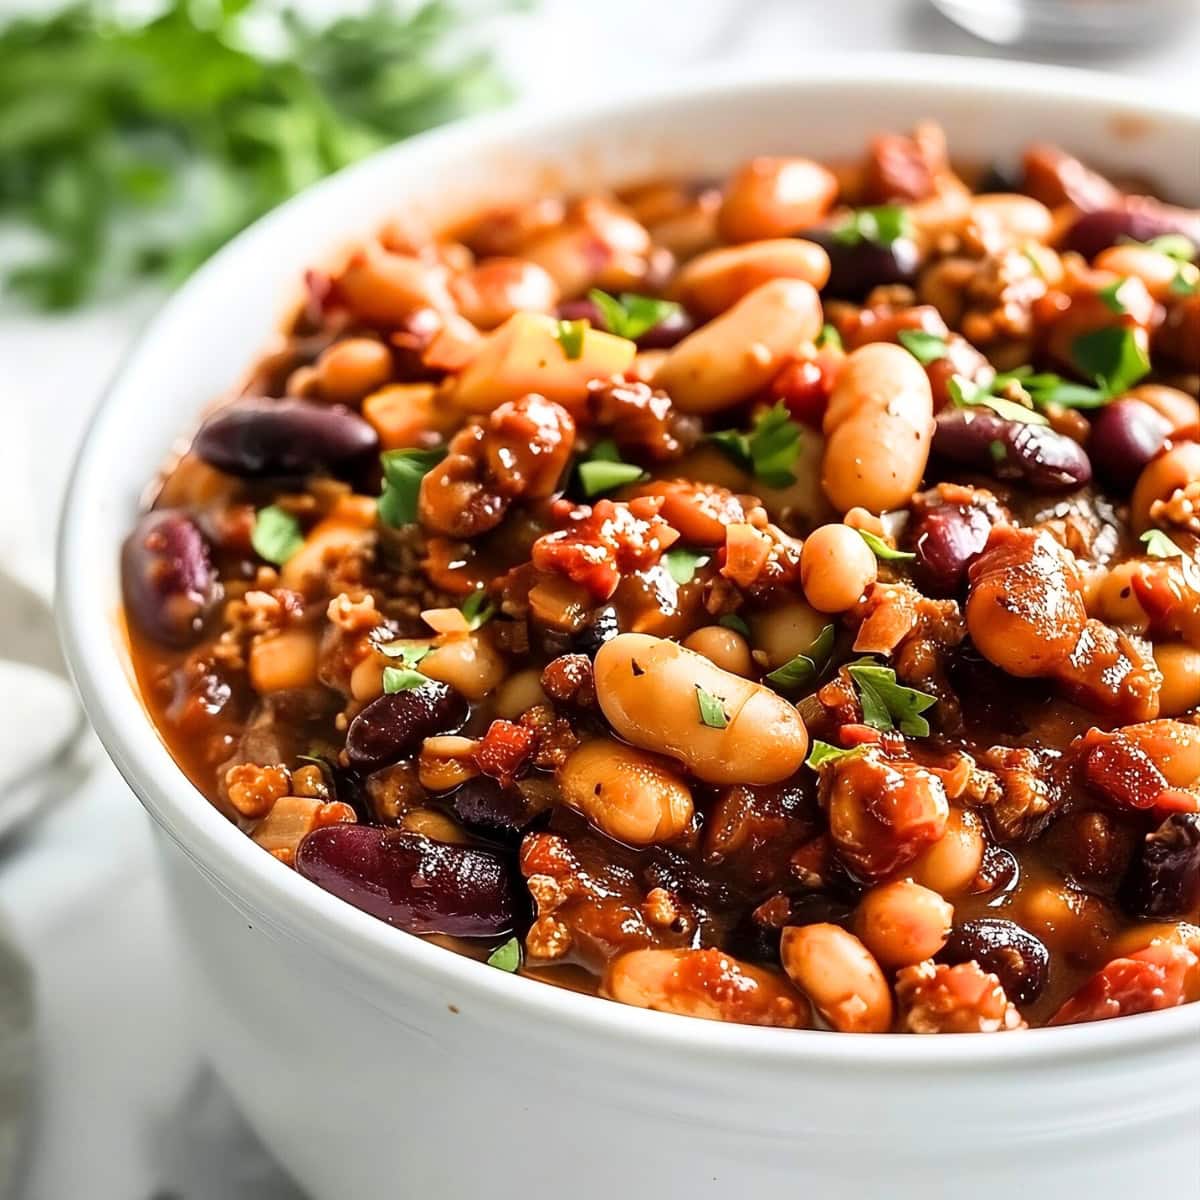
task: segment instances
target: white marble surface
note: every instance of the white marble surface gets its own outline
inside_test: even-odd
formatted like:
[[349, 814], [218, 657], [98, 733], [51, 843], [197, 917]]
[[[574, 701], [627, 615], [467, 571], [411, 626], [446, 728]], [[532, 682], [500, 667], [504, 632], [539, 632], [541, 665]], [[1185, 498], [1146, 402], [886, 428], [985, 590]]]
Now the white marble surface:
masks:
[[[147, 821], [112, 769], [92, 747], [93, 770], [82, 785], [58, 789], [48, 815], [0, 853], [0, 908], [33, 960], [38, 992], [38, 1086], [22, 1200], [147, 1200], [151, 1196], [184, 1200], [282, 1200], [296, 1193], [265, 1172], [217, 1087], [205, 1076], [186, 1024], [184, 987], [160, 888], [152, 869]], [[693, 0], [608, 0], [602, 5], [548, 0], [539, 19], [521, 18], [502, 39], [524, 92], [550, 100], [566, 91], [611, 91], [663, 73], [731, 56], [792, 60], [800, 72], [807, 57], [827, 52], [905, 48], [951, 53], [996, 53], [948, 24], [920, 0], [761, 0], [757, 3]], [[147, 294], [54, 320], [0, 307], [0, 398], [7, 421], [0, 443], [0, 554], [20, 557], [29, 576], [46, 581], [57, 506], [83, 422], [120, 356], [160, 297]], [[1200, 45], [1200, 25], [1165, 45], [1090, 63], [1142, 75], [1175, 87], [1193, 86]], [[3, 724], [12, 728], [18, 716], [6, 699]]]

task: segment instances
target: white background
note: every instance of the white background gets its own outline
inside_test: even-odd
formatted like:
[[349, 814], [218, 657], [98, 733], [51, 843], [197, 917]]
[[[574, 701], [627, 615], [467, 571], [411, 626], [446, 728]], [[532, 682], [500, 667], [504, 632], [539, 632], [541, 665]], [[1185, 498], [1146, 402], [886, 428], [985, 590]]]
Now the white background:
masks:
[[[23, 1200], [137, 1200], [170, 1195], [186, 1200], [272, 1199], [291, 1194], [280, 1181], [268, 1182], [216, 1086], [203, 1076], [188, 1033], [177, 956], [150, 859], [146, 819], [111, 767], [98, 759], [90, 778], [70, 794], [55, 797], [51, 812], [14, 845], [0, 849], [0, 906], [33, 960], [38, 991], [39, 1081]], [[808, 57], [838, 51], [905, 48], [954, 53], [990, 53], [988, 48], [956, 30], [920, 0], [740, 0], [577, 3], [545, 0], [540, 17], [520, 17], [502, 34], [502, 50], [523, 93], [552, 104], [558, 95], [629, 88], [673, 71], [732, 56], [791, 61], [800, 73]], [[50, 319], [0, 306], [0, 512], [0, 555], [20, 555], [30, 573], [46, 577], [58, 503], [83, 422], [127, 345], [161, 297], [147, 294], [74, 315]], [[1076, 60], [1150, 77], [1159, 85], [1193, 89], [1200, 56], [1200, 27], [1165, 45], [1119, 56]], [[9, 736], [20, 726], [10, 701], [0, 699]]]

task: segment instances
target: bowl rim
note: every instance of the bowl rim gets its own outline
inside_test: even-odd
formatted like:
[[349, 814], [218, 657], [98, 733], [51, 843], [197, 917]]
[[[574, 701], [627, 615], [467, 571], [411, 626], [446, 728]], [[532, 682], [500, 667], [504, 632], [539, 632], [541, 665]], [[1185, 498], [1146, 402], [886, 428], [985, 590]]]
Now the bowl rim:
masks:
[[[436, 152], [464, 151], [492, 139], [528, 135], [540, 129], [566, 130], [586, 119], [629, 120], [652, 105], [795, 88], [800, 93], [820, 84], [856, 84], [875, 90], [911, 82], [953, 94], [1040, 94], [1047, 100], [1082, 101], [1133, 116], [1200, 122], [1185, 100], [1137, 81], [1089, 71], [996, 60], [899, 53], [828, 56], [797, 71], [743, 64], [674, 75], [664, 83], [609, 99], [587, 98], [553, 108], [527, 103], [449, 125], [393, 145], [307, 189], [241, 232], [171, 295], [128, 350], [88, 421], [63, 502], [58, 536], [56, 613], [65, 655], [89, 717], [113, 763], [155, 821], [216, 888], [275, 932], [306, 945], [353, 976], [403, 997], [406, 974], [448, 988], [494, 1020], [532, 1020], [627, 1053], [653, 1049], [683, 1052], [693, 1061], [788, 1069], [797, 1065], [917, 1067], [956, 1075], [999, 1063], [1049, 1065], [1137, 1055], [1193, 1039], [1200, 1033], [1200, 1004], [1084, 1025], [1028, 1030], [1018, 1037], [963, 1036], [935, 1039], [888, 1033], [860, 1038], [703, 1021], [634, 1008], [503, 972], [402, 932], [326, 892], [268, 856], [212, 806], [175, 763], [160, 740], [118, 650], [112, 610], [99, 602], [85, 563], [92, 548], [92, 507], [87, 501], [117, 423], [136, 408], [131, 399], [114, 403], [140, 355], [203, 282], [227, 272], [241, 259], [253, 261], [256, 238], [300, 210], [317, 205], [334, 190], [366, 180], [386, 163]], [[231, 378], [245, 365], [232, 363]]]

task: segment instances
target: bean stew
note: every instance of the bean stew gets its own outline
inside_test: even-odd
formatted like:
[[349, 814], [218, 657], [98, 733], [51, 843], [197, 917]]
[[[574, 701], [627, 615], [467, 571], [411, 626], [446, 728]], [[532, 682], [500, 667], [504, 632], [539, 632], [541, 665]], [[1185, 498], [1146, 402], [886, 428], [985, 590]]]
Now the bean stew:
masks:
[[188, 776], [265, 855], [378, 919], [507, 970], [645, 1008], [724, 1021], [849, 1032], [994, 1032], [1144, 1013], [1200, 998], [1200, 215], [1040, 144], [1008, 171], [952, 165], [940, 128], [925, 123], [909, 134], [881, 134], [850, 164], [756, 157], [721, 181], [657, 182], [612, 193], [538, 197], [435, 233], [396, 221], [305, 281], [304, 303], [236, 398], [214, 409], [168, 469], [122, 553], [125, 607], [140, 685], [162, 735]]

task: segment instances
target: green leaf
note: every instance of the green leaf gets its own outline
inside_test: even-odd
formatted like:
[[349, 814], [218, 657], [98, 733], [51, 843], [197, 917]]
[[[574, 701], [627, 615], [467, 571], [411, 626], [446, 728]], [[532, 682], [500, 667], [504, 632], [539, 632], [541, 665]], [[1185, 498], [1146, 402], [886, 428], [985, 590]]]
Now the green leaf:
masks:
[[1184, 551], [1161, 529], [1153, 528], [1140, 535], [1139, 541], [1146, 547], [1146, 555], [1157, 558], [1186, 557]]
[[986, 388], [956, 373], [947, 380], [947, 387], [953, 404], [957, 407], [986, 407], [1004, 419], [1026, 423], [1046, 425], [1048, 421], [1044, 415], [1016, 402], [994, 395]]
[[460, 610], [467, 622], [469, 630], [473, 632], [479, 629], [491, 619], [495, 612], [495, 607], [487, 598], [487, 594], [485, 588], [478, 588], [470, 593], [463, 603]]
[[391, 641], [375, 643], [375, 649], [381, 654], [388, 658], [398, 659], [403, 666], [415, 668], [432, 649], [432, 642], [418, 642], [401, 639]]
[[913, 552], [905, 552], [894, 548], [877, 535], [867, 530], [859, 529], [859, 534], [877, 557], [883, 561], [899, 561], [914, 560], [916, 556]]
[[398, 667], [388, 666], [383, 669], [383, 690], [385, 694], [390, 694], [420, 688], [430, 681], [428, 677], [415, 670], [405, 667]]
[[813, 739], [806, 763], [811, 769], [818, 770], [828, 763], [858, 755], [864, 752], [866, 746], [862, 745], [844, 749], [818, 739]]
[[257, 511], [251, 537], [252, 547], [259, 556], [269, 562], [279, 565], [286, 563], [305, 543], [299, 520], [294, 515], [272, 504]]
[[681, 547], [669, 549], [664, 555], [662, 560], [675, 583], [681, 586], [690, 583], [695, 576], [697, 569], [710, 561], [710, 555]]
[[828, 665], [835, 642], [835, 630], [833, 624], [826, 624], [806, 651], [797, 654], [781, 666], [768, 673], [764, 678], [774, 688], [781, 691], [795, 691], [811, 687]]
[[843, 344], [841, 336], [836, 327], [829, 323], [824, 323], [815, 341], [815, 345], [818, 349], [828, 347], [839, 350], [843, 349]]
[[517, 972], [521, 964], [522, 955], [520, 940], [515, 936], [510, 938], [494, 950], [488, 957], [486, 961], [488, 965], [509, 973]]
[[557, 320], [555, 336], [568, 360], [576, 360], [581, 357], [584, 343], [584, 336], [589, 326], [589, 321], [585, 318], [576, 320]]
[[796, 483], [796, 477], [792, 469], [799, 454], [802, 432], [800, 426], [792, 420], [785, 404], [781, 402], [758, 416], [749, 432], [734, 430], [717, 431], [709, 435], [711, 440], [743, 467], [752, 471], [754, 477], [769, 487], [784, 488]]
[[897, 335], [901, 345], [911, 353], [923, 366], [945, 357], [948, 353], [947, 342], [943, 336], [921, 330], [901, 329]]
[[1131, 329], [1113, 325], [1077, 336], [1072, 344], [1072, 358], [1081, 373], [1096, 379], [1102, 391], [1109, 397], [1115, 397], [1127, 391], [1150, 371], [1151, 365], [1148, 356]]
[[1129, 281], [1125, 278], [1121, 278], [1099, 290], [1097, 294], [1103, 303], [1113, 312], [1119, 315], [1125, 315], [1128, 311], [1127, 305], [1120, 299], [1120, 293]]
[[911, 222], [905, 209], [895, 204], [858, 209], [852, 212], [832, 230], [835, 240], [846, 245], [855, 245], [866, 241], [881, 246], [889, 246], [898, 239], [911, 236]]
[[930, 730], [928, 722], [921, 714], [936, 704], [937, 698], [897, 683], [895, 670], [865, 659], [849, 665], [847, 669], [858, 689], [864, 723], [880, 730], [889, 730], [896, 728], [909, 736], [926, 737]]
[[1170, 285], [1171, 294], [1182, 296], [1192, 296], [1200, 292], [1200, 273], [1192, 267], [1190, 275], [1186, 273], [1189, 268], [1189, 264], [1181, 264]]
[[599, 289], [593, 289], [588, 292], [588, 296], [601, 312], [607, 332], [634, 341], [682, 309], [677, 302], [630, 293], [623, 293], [617, 298]]
[[716, 729], [725, 729], [728, 724], [728, 717], [725, 711], [723, 700], [709, 692], [700, 683], [695, 686], [701, 723], [708, 727]]
[[748, 639], [751, 639], [751, 631], [745, 620], [735, 613], [729, 613], [721, 616], [718, 620], [719, 625], [737, 632]]
[[1144, 243], [1140, 243], [1133, 239], [1124, 237], [1120, 240], [1126, 244], [1141, 245], [1182, 262], [1190, 262], [1197, 257], [1197, 247], [1187, 236], [1178, 234], [1168, 234], [1150, 239]]
[[383, 490], [377, 505], [380, 519], [388, 526], [398, 528], [411, 524], [417, 520], [419, 490], [424, 476], [446, 456], [445, 448], [427, 449], [400, 449], [383, 452], [380, 457], [384, 476]]
[[614, 443], [606, 440], [596, 444], [591, 450], [589, 458], [577, 464], [577, 472], [583, 493], [588, 498], [599, 496], [623, 486], [648, 479], [648, 474], [639, 466], [621, 461]]

